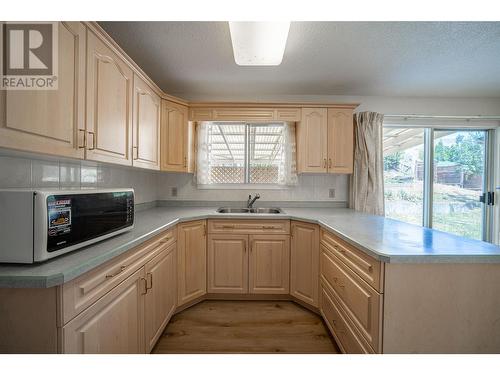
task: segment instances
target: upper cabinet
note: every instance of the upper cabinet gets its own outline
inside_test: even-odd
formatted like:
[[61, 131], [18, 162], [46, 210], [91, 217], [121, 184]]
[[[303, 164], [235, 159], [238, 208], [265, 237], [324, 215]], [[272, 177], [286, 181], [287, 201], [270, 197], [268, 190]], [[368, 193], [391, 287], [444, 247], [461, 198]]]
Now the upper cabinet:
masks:
[[83, 144], [84, 140], [85, 66], [85, 26], [78, 22], [58, 22], [59, 41], [58, 50], [58, 90], [44, 90], [0, 91], [0, 147], [4, 147], [67, 157], [84, 158]]
[[126, 165], [132, 165], [132, 110], [133, 72], [126, 62], [89, 29], [87, 41], [87, 122], [86, 130], [87, 136], [86, 142], [86, 159]]
[[353, 137], [353, 109], [349, 108], [303, 108], [301, 120], [297, 127], [297, 147], [298, 169], [299, 173], [353, 173], [353, 168], [354, 138]]
[[169, 101], [163, 100], [162, 105], [161, 136], [161, 170], [165, 171], [182, 172], [188, 172], [190, 173], [194, 171], [194, 124], [188, 121], [188, 107]]
[[302, 114], [301, 121], [297, 128], [297, 142], [298, 172], [320, 173], [327, 172], [327, 152], [328, 144], [327, 131], [328, 127], [327, 122], [327, 108], [302, 108]]
[[135, 74], [134, 76], [133, 119], [133, 165], [140, 167], [152, 169], [160, 169], [160, 125], [161, 99], [150, 87], [145, 81]]
[[353, 111], [350, 109], [336, 109], [328, 108], [328, 171], [331, 173], [343, 173], [348, 174], [353, 173], [354, 141], [353, 116]]

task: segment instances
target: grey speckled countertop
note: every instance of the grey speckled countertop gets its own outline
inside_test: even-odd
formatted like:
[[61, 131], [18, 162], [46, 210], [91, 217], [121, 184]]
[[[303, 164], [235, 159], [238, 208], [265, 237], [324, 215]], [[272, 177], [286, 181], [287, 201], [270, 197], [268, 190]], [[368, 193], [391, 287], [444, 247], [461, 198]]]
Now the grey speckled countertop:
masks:
[[30, 265], [0, 265], [0, 287], [46, 288], [62, 284], [94, 268], [136, 246], [166, 229], [180, 222], [197, 219], [216, 218], [254, 218], [295, 219], [316, 223], [329, 230], [374, 258], [390, 263], [500, 263], [500, 247], [484, 242], [467, 239], [453, 235], [377, 216], [370, 215], [343, 208], [283, 208], [284, 214], [218, 214], [215, 207], [156, 207], [136, 213], [135, 226], [133, 230], [104, 241], [40, 264]]

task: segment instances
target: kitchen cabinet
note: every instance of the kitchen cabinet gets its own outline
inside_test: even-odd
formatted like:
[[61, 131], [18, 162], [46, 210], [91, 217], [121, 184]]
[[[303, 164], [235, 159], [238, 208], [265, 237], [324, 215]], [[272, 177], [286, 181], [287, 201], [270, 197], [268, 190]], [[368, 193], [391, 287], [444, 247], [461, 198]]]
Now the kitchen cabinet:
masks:
[[0, 146], [20, 150], [83, 159], [84, 155], [85, 101], [85, 53], [86, 43], [85, 26], [78, 22], [58, 22], [59, 43], [58, 48], [58, 90], [14, 90], [0, 91]]
[[288, 235], [282, 235], [263, 234], [259, 235], [249, 235], [250, 244], [249, 267], [249, 292], [253, 294], [289, 294], [289, 288], [290, 249], [290, 239]]
[[147, 291], [144, 268], [142, 267], [98, 301], [62, 328], [62, 348], [64, 353], [85, 354], [110, 354], [133, 353], [144, 353], [144, 297]]
[[328, 129], [327, 120], [327, 108], [302, 108], [301, 120], [297, 127], [297, 147], [298, 171], [301, 173], [305, 172], [310, 173], [327, 173], [327, 168], [328, 137], [327, 136]]
[[161, 99], [151, 88], [147, 83], [136, 74], [134, 74], [133, 121], [133, 166], [159, 170], [160, 166], [160, 127]]
[[243, 294], [248, 293], [248, 235], [220, 234], [210, 234], [208, 238], [208, 293], [236, 293]]
[[290, 289], [290, 294], [298, 299], [318, 308], [319, 272], [319, 229], [318, 225], [296, 221], [292, 221], [291, 226], [291, 266]]
[[86, 153], [86, 159], [125, 165], [132, 165], [132, 113], [133, 91], [133, 71], [126, 62], [95, 34], [89, 30], [87, 36], [87, 96]]
[[349, 108], [302, 108], [302, 115], [301, 120], [297, 127], [297, 161], [299, 173], [353, 173], [354, 143], [353, 110]]
[[205, 219], [183, 223], [178, 225], [178, 251], [177, 249], [178, 264], [178, 306], [182, 305], [194, 300], [206, 294], [206, 256], [207, 258], [206, 223]]
[[145, 296], [145, 316], [146, 352], [150, 353], [174, 312], [177, 302], [177, 272], [176, 245], [174, 244], [169, 247], [164, 249], [161, 253], [157, 255], [145, 265], [147, 294]]
[[162, 107], [161, 132], [161, 168], [163, 171], [182, 172], [188, 172], [190, 173], [194, 171], [194, 124], [188, 121], [188, 107], [166, 100], [162, 100]]
[[353, 173], [354, 143], [354, 134], [353, 111], [350, 109], [337, 109], [329, 108], [327, 114], [328, 112], [328, 173], [341, 173], [348, 174]]

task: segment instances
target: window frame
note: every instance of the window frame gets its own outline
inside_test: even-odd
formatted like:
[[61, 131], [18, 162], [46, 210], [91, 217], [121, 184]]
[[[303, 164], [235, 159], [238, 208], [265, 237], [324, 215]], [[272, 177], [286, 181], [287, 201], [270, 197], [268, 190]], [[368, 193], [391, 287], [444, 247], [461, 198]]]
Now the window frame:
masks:
[[[289, 189], [290, 186], [277, 183], [279, 182], [265, 183], [254, 183], [250, 182], [251, 168], [251, 127], [281, 126], [285, 130], [287, 122], [281, 121], [267, 121], [263, 122], [253, 121], [207, 121], [207, 122], [216, 126], [235, 124], [244, 125], [245, 129], [244, 136], [244, 183], [225, 183], [203, 184], [197, 184], [197, 188], [201, 190], [212, 190], [223, 189], [232, 190], [251, 189], [268, 190]], [[284, 137], [283, 132], [280, 137]]]

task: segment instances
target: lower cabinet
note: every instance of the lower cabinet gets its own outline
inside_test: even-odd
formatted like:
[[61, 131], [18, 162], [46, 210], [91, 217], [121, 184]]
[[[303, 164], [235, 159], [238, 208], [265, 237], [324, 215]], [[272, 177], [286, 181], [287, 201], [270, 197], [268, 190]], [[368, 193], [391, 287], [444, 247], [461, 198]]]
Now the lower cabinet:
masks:
[[319, 226], [315, 224], [293, 221], [291, 225], [291, 265], [290, 294], [298, 299], [318, 308], [319, 272]]
[[248, 293], [248, 235], [210, 234], [208, 238], [208, 293], [237, 293], [241, 294]]
[[147, 294], [145, 296], [145, 320], [146, 350], [147, 354], [151, 351], [164, 330], [176, 307], [177, 301], [177, 273], [176, 244], [174, 244], [164, 250], [145, 265]]
[[133, 353], [145, 353], [143, 325], [144, 319], [144, 299], [147, 291], [144, 267], [140, 269], [126, 279], [97, 302], [75, 318], [62, 328], [62, 349], [64, 353], [89, 353], [110, 354]]
[[178, 225], [178, 248], [177, 252], [178, 278], [178, 305], [182, 305], [206, 294], [206, 267], [207, 247], [206, 234], [207, 228], [205, 219], [183, 223]]
[[271, 235], [264, 234], [262, 235], [249, 235], [250, 244], [249, 267], [249, 292], [255, 294], [289, 294], [290, 244], [290, 239], [289, 235]]

